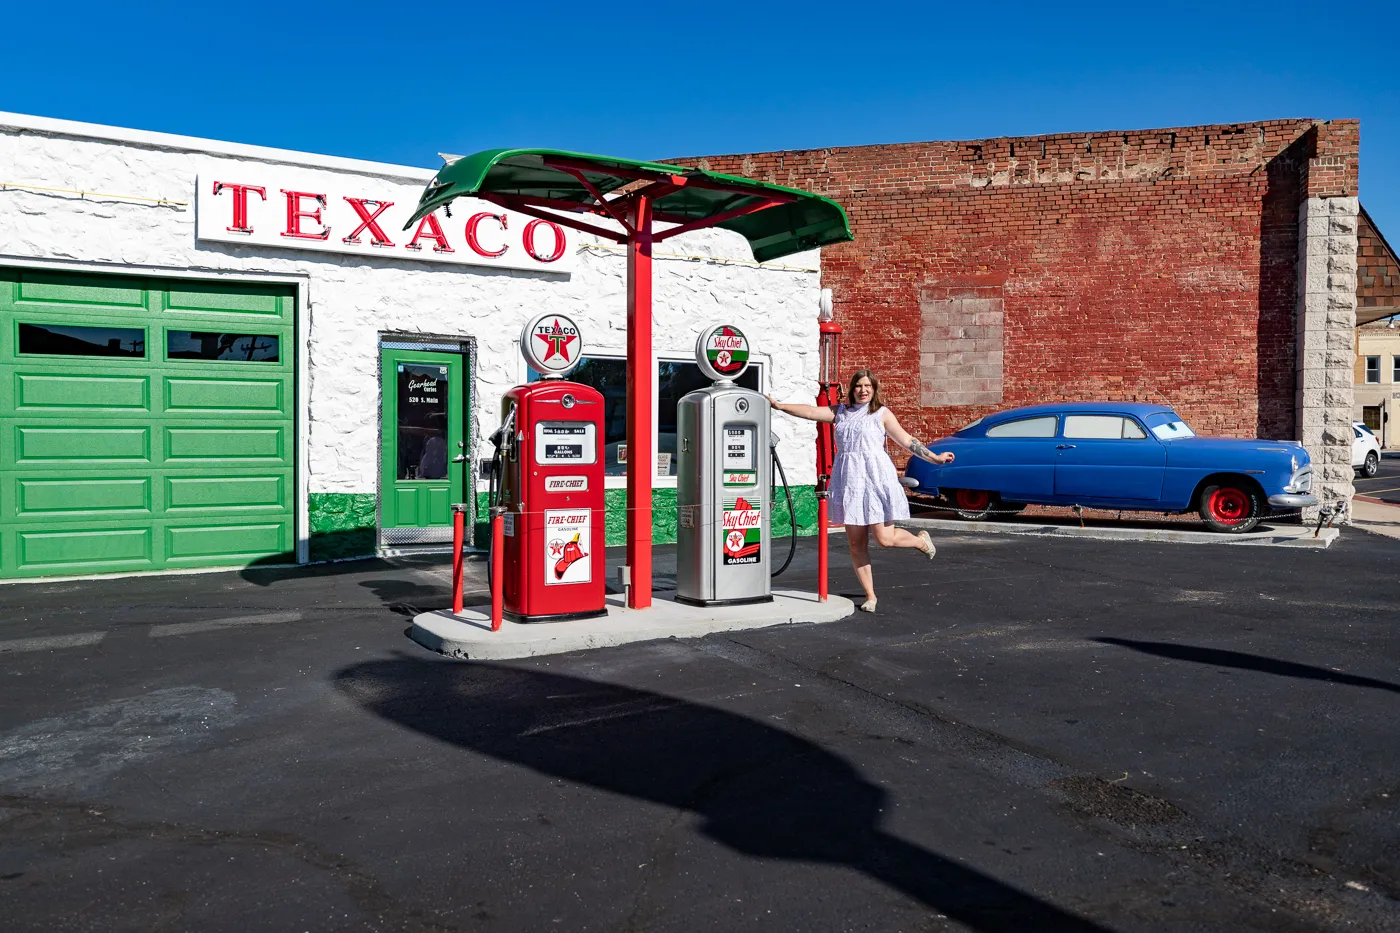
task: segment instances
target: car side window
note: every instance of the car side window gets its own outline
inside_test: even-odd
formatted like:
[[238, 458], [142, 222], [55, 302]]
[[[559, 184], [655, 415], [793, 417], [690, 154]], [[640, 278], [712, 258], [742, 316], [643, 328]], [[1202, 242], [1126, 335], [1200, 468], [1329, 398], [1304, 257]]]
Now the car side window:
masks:
[[1356, 438], [1361, 438], [1363, 435], [1360, 429], [1359, 429], [1354, 426], [1353, 430]]
[[987, 429], [986, 434], [987, 438], [1049, 438], [1054, 437], [1057, 425], [1057, 416], [1051, 415], [1020, 419], [995, 425]]
[[1134, 420], [1123, 416], [1103, 415], [1067, 415], [1065, 419], [1064, 437], [1076, 439], [1144, 439], [1147, 435]]

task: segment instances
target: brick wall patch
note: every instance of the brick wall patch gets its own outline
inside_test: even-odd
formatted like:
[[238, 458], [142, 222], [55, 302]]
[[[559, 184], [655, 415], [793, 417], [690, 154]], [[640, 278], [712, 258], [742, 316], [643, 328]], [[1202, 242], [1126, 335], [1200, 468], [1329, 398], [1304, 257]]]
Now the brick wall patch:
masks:
[[1003, 399], [1004, 324], [1004, 306], [1001, 288], [939, 288], [925, 288], [920, 294], [920, 405], [924, 407], [1000, 405]]

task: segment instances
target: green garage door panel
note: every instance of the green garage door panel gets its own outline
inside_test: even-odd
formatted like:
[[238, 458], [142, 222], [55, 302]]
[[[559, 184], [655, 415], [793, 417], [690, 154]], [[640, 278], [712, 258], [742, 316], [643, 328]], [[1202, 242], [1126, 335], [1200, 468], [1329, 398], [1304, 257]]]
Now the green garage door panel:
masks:
[[151, 481], [146, 478], [104, 479], [69, 479], [59, 480], [18, 478], [17, 482], [18, 496], [17, 514], [25, 518], [35, 518], [66, 513], [130, 511], [151, 512]]
[[170, 280], [0, 269], [0, 578], [292, 561], [295, 544], [295, 290], [289, 286]]
[[20, 371], [15, 374], [15, 406], [17, 411], [56, 409], [79, 411], [91, 411], [96, 409], [149, 411], [149, 383], [145, 376], [114, 377], [80, 376]]

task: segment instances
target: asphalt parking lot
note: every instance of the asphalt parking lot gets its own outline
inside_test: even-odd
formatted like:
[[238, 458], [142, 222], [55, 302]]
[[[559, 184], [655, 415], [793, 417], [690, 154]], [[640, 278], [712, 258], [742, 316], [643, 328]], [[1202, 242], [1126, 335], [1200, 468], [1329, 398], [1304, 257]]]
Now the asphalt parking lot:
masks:
[[1358, 474], [1354, 481], [1357, 494], [1391, 503], [1400, 504], [1400, 452], [1384, 452], [1381, 460], [1377, 476], [1370, 478], [1363, 478]]
[[[1395, 726], [1400, 694], [1400, 542], [1350, 530], [1328, 550], [1190, 547], [973, 535], [941, 537], [935, 563], [908, 551], [876, 554], [881, 612], [832, 623], [659, 642], [515, 662], [448, 662], [403, 636], [413, 612], [447, 603], [448, 568], [438, 559], [351, 562], [303, 571], [267, 571], [0, 586], [0, 894], [10, 930], [579, 930], [1376, 931], [1400, 929], [1400, 765]], [[784, 585], [813, 585], [814, 547], [806, 540]], [[850, 568], [835, 561], [835, 589], [854, 591]]]

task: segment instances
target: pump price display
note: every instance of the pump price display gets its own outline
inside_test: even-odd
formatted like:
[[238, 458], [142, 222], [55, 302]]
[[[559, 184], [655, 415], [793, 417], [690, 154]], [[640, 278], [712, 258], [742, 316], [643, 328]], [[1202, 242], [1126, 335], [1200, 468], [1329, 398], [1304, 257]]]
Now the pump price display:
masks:
[[538, 422], [535, 428], [535, 462], [540, 465], [566, 464], [570, 465], [591, 464], [596, 461], [596, 444], [595, 425], [590, 422]]
[[752, 471], [756, 470], [754, 437], [756, 429], [752, 426], [737, 427], [725, 426], [723, 430], [723, 457], [722, 468], [725, 472], [736, 471]]

